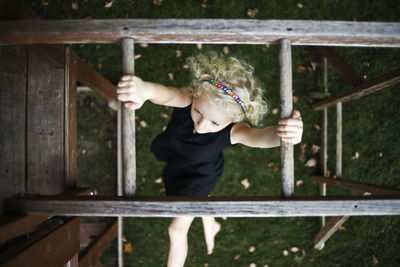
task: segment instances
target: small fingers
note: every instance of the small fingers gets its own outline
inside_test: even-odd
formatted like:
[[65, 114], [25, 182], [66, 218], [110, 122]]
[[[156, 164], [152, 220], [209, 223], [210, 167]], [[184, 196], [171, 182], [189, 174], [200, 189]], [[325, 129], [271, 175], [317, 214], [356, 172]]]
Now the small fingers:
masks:
[[278, 122], [278, 125], [289, 125], [303, 127], [303, 122], [301, 120], [297, 119], [289, 118], [285, 118], [287, 119], [283, 119]]
[[277, 128], [277, 130], [281, 132], [284, 131], [289, 131], [302, 132], [302, 126], [286, 124], [282, 125], [279, 125]]

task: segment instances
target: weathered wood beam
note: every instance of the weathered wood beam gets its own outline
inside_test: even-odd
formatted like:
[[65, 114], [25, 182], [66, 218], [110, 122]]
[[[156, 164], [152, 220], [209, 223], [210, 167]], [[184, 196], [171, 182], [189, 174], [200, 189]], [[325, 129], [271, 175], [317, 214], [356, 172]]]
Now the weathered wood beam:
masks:
[[400, 190], [372, 185], [365, 184], [347, 181], [342, 180], [338, 179], [327, 178], [319, 176], [312, 176], [312, 179], [320, 183], [325, 183], [334, 186], [344, 188], [351, 190], [359, 191], [363, 192], [367, 192], [378, 195], [400, 195]]
[[352, 68], [340, 55], [336, 53], [334, 49], [330, 47], [318, 47], [318, 49], [323, 56], [328, 59], [331, 64], [336, 67], [341, 74], [354, 86], [355, 86], [363, 82], [361, 75]]
[[[293, 102], [292, 79], [292, 70], [291, 47], [291, 42], [287, 39], [283, 39], [278, 41], [279, 55], [280, 81], [280, 93], [281, 105], [280, 103], [281, 111], [280, 118], [285, 119], [291, 117], [293, 110]], [[293, 148], [293, 144], [292, 144], [281, 139], [281, 153], [282, 175], [282, 182], [281, 191], [283, 197], [292, 197], [294, 193], [294, 169]]]
[[7, 212], [19, 214], [54, 214], [70, 216], [97, 216], [114, 217], [118, 216], [129, 217], [177, 217], [181, 216], [248, 217], [288, 217], [311, 216], [336, 216], [340, 215], [363, 216], [400, 215], [400, 195], [390, 196], [351, 196], [341, 197], [337, 196], [315, 197], [295, 197], [290, 199], [275, 197], [137, 197], [130, 199], [126, 199], [119, 197], [73, 197], [69, 198], [55, 197], [38, 197], [27, 199], [7, 199], [5, 207]]
[[329, 97], [314, 104], [313, 107], [314, 110], [321, 110], [335, 105], [339, 102], [345, 102], [362, 97], [363, 96], [380, 90], [400, 82], [400, 69], [397, 69], [370, 81], [366, 81], [352, 89], [346, 91], [335, 96]]
[[62, 266], [68, 262], [79, 250], [79, 218], [72, 218], [70, 219], [55, 219], [50, 223], [41, 228], [30, 236], [27, 240], [6, 248], [6, 251], [0, 255], [0, 265], [5, 267], [26, 266]]
[[49, 216], [45, 215], [34, 215], [30, 216], [16, 215], [12, 215], [8, 216], [0, 216], [0, 245], [19, 235], [25, 233], [49, 218]]
[[314, 244], [314, 248], [321, 250], [322, 250], [324, 246], [326, 241], [334, 234], [345, 221], [347, 221], [350, 216], [335, 216], [330, 218], [317, 235], [314, 241], [315, 245]]
[[104, 19], [102, 20], [55, 20], [33, 21], [4, 21], [0, 23], [0, 40], [9, 44], [67, 43], [103, 43], [118, 42], [123, 38], [133, 38], [138, 43], [207, 43], [240, 44], [257, 44], [276, 43], [281, 39], [289, 39], [293, 45], [354, 46], [394, 47], [400, 47], [400, 23], [364, 22], [334, 21], [277, 20], [216, 19]]
[[114, 238], [116, 237], [117, 233], [117, 221], [114, 219], [106, 225], [105, 229], [103, 230], [101, 234], [96, 237], [84, 250], [79, 253], [79, 267], [85, 267], [94, 266], [103, 252], [109, 245]]

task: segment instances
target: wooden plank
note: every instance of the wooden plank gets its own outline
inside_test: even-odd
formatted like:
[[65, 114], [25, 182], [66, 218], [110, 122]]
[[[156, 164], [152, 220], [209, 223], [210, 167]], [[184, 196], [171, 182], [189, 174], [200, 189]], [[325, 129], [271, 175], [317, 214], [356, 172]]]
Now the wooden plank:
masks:
[[29, 216], [17, 215], [11, 215], [7, 216], [0, 216], [0, 245], [15, 237], [21, 234], [25, 233], [49, 218], [49, 216], [45, 215], [33, 215]]
[[323, 108], [327, 108], [336, 105], [337, 102], [346, 102], [363, 96], [380, 90], [400, 82], [400, 69], [396, 69], [373, 80], [365, 82], [359, 85], [352, 89], [346, 91], [335, 96], [329, 97], [314, 104], [313, 107], [314, 110], [322, 110]]
[[315, 243], [314, 248], [321, 250], [324, 246], [326, 241], [334, 234], [345, 221], [347, 221], [350, 216], [333, 216], [335, 217], [331, 217], [317, 235], [314, 242]]
[[92, 240], [103, 232], [106, 226], [106, 223], [85, 223], [81, 222], [80, 225], [80, 246], [81, 250], [89, 245], [92, 241]]
[[27, 188], [26, 193], [54, 194], [58, 194], [64, 191], [64, 70], [54, 68], [33, 53], [29, 52], [29, 60], [27, 114]]
[[65, 267], [77, 267], [79, 266], [78, 257], [79, 254], [78, 253], [74, 255], [73, 258], [70, 259], [67, 263], [66, 265], [65, 263]]
[[62, 266], [68, 262], [79, 250], [79, 218], [72, 218], [70, 219], [63, 219], [63, 222], [56, 220], [44, 226], [39, 231], [32, 234], [28, 240], [16, 245], [12, 247], [8, 247], [6, 252], [0, 256], [0, 264], [5, 267], [12, 266]]
[[93, 240], [91, 244], [79, 254], [79, 266], [82, 267], [91, 266], [95, 265], [98, 261], [100, 256], [103, 252], [109, 245], [114, 238], [116, 237], [117, 233], [117, 220], [113, 220], [108, 223], [104, 231], [94, 240]]
[[348, 189], [350, 190], [354, 190], [363, 192], [367, 192], [378, 195], [400, 195], [400, 190], [372, 185], [353, 182], [336, 179], [327, 178], [319, 176], [312, 176], [312, 179], [320, 183], [323, 182], [327, 184]]
[[102, 20], [50, 20], [30, 22], [26, 21], [4, 21], [0, 23], [0, 40], [10, 44], [65, 43], [104, 43], [117, 42], [124, 38], [133, 38], [138, 43], [194, 43], [257, 44], [276, 43], [281, 39], [288, 39], [294, 45], [363, 46], [388, 47], [400, 47], [400, 30], [399, 23], [367, 22], [295, 20], [257, 20], [235, 19], [104, 19]]
[[76, 142], [77, 126], [77, 88], [77, 56], [68, 45], [65, 49], [65, 54], [64, 83], [65, 81], [64, 90], [65, 93], [64, 100], [65, 132], [64, 140], [65, 142], [64, 148], [65, 152], [65, 190], [71, 189], [77, 187], [77, 156], [76, 152], [77, 146]]
[[[322, 116], [322, 122], [321, 129], [322, 127], [321, 136], [321, 171], [323, 175], [323, 176], [327, 176], [327, 170], [328, 148], [328, 111], [327, 109], [323, 109]], [[328, 85], [328, 64], [327, 59], [325, 56], [323, 59], [323, 77], [324, 95], [328, 94], [329, 90]], [[327, 188], [325, 183], [320, 183], [319, 186], [319, 194], [322, 196], [326, 196], [326, 194]], [[322, 227], [325, 225], [326, 219], [323, 215], [321, 218], [321, 223]]]
[[338, 102], [336, 105], [336, 178], [341, 178], [342, 176], [342, 102]]
[[[124, 185], [124, 195], [130, 197], [134, 196], [136, 193], [136, 149], [135, 126], [135, 112], [123, 106], [122, 109], [122, 154], [123, 175]], [[124, 75], [134, 75], [134, 40], [132, 39], [126, 38], [122, 40], [122, 69]]]
[[334, 49], [330, 47], [318, 47], [318, 49], [323, 56], [328, 59], [331, 64], [336, 67], [341, 74], [354, 86], [356, 86], [364, 81], [363, 80], [361, 76], [361, 75], [352, 68], [340, 55], [336, 53]]
[[126, 199], [119, 197], [75, 197], [71, 198], [51, 197], [36, 197], [28, 199], [7, 199], [5, 207], [8, 212], [14, 214], [56, 214], [68, 216], [94, 216], [115, 217], [119, 216], [130, 217], [177, 217], [181, 216], [248, 217], [287, 217], [310, 216], [336, 216], [340, 215], [363, 216], [400, 215], [400, 195], [392, 196], [358, 196], [294, 197], [289, 199], [276, 197], [136, 197], [132, 199]]
[[[26, 162], [25, 152], [26, 150], [26, 106], [27, 54], [26, 49], [22, 47], [0, 47], [0, 126], [1, 124], [0, 136], [0, 206], [4, 198], [25, 192]], [[0, 215], [4, 212], [0, 209]]]
[[[279, 40], [279, 56], [280, 78], [280, 87], [281, 111], [280, 118], [282, 119], [291, 117], [293, 110], [292, 74], [291, 45], [288, 39]], [[292, 144], [281, 139], [281, 152], [282, 174], [282, 183], [281, 192], [283, 197], [292, 197], [294, 193], [294, 171], [293, 148], [293, 144]]]

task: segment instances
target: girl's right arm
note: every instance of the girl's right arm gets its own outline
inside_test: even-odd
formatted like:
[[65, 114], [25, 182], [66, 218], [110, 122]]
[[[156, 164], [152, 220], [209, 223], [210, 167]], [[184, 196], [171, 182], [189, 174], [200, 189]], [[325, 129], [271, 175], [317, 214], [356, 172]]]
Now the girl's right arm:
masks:
[[118, 100], [125, 102], [125, 106], [130, 109], [134, 110], [138, 109], [143, 105], [145, 101], [149, 100], [156, 104], [174, 107], [185, 107], [192, 103], [192, 98], [189, 91], [189, 87], [184, 87], [180, 89], [172, 87], [167, 87], [163, 85], [144, 81], [136, 76], [127, 75], [122, 77], [118, 84], [118, 88], [117, 92], [118, 96]]

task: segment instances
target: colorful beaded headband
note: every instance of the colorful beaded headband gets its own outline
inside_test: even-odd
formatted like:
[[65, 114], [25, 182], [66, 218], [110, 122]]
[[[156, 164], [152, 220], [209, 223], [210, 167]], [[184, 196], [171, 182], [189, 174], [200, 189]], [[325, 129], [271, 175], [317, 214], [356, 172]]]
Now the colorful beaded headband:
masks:
[[205, 81], [206, 81], [220, 88], [226, 93], [234, 98], [237, 103], [240, 104], [244, 112], [246, 112], [247, 108], [243, 101], [231, 90], [221, 83], [208, 77], [204, 77], [200, 80]]

